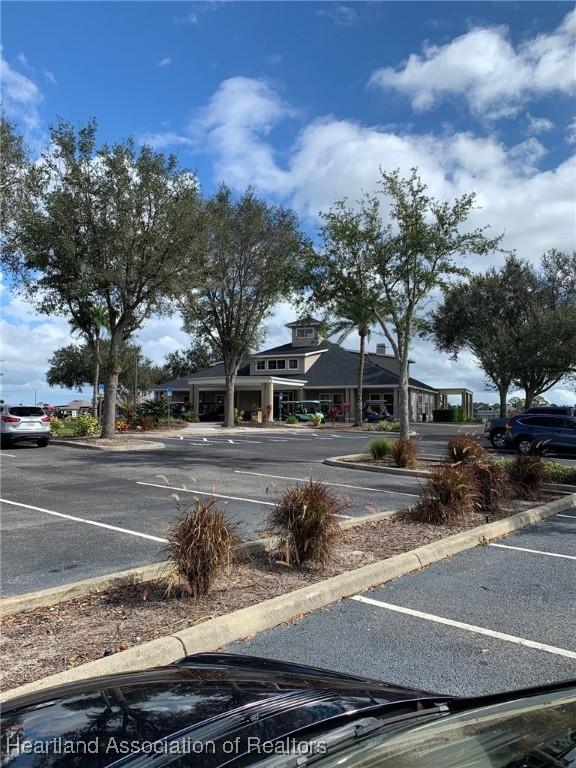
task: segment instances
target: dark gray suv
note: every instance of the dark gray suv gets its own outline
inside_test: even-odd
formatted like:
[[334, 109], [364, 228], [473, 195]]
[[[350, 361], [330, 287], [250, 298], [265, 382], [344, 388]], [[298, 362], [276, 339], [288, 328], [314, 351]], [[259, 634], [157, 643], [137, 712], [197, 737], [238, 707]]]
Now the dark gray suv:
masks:
[[524, 413], [509, 419], [506, 425], [505, 439], [507, 446], [517, 449], [521, 454], [529, 454], [537, 444], [543, 444], [543, 448], [559, 452], [567, 452], [576, 451], [576, 418], [572, 416], [558, 415], [547, 413]]

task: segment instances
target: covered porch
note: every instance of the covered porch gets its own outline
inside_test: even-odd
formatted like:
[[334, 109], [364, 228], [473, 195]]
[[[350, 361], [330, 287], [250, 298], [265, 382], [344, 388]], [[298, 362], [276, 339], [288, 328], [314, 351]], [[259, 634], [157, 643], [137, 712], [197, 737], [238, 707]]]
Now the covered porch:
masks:
[[[244, 419], [249, 421], [254, 412], [262, 422], [270, 422], [280, 417], [281, 404], [283, 400], [300, 400], [306, 381], [276, 377], [241, 377], [236, 378], [235, 389], [234, 407], [245, 414]], [[225, 381], [222, 377], [189, 380], [191, 408], [197, 412], [202, 420], [222, 421], [224, 417]]]
[[473, 416], [473, 392], [465, 388], [445, 388], [437, 390], [438, 394], [438, 407], [442, 409], [449, 407], [448, 396], [459, 396], [461, 400], [461, 406], [465, 419], [471, 419]]

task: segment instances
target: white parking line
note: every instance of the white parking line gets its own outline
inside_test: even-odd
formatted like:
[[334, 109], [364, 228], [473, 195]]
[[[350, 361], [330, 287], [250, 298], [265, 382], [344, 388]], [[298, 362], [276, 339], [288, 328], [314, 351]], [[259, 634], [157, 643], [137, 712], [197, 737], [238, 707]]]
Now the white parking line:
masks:
[[559, 514], [555, 516], [558, 517], [559, 517], [571, 519], [576, 519], [576, 515]]
[[512, 550], [515, 550], [530, 553], [544, 555], [552, 557], [563, 558], [565, 559], [576, 560], [576, 556], [572, 556], [563, 554], [554, 553], [538, 550], [508, 545], [494, 543], [490, 543], [489, 546]]
[[[319, 480], [323, 485], [334, 486], [367, 491], [381, 493], [396, 495], [402, 495], [414, 497], [418, 497], [418, 494], [414, 494], [381, 489], [377, 489], [348, 484], [327, 482]], [[237, 470], [233, 471], [238, 474], [251, 475], [270, 478], [287, 480], [301, 482], [305, 482], [306, 478], [299, 478], [286, 476], [282, 476], [248, 471]]]
[[50, 515], [81, 523], [115, 531], [150, 540], [162, 543], [167, 543], [168, 539], [163, 538], [150, 535], [132, 530], [82, 518], [34, 506], [16, 502], [4, 499], [0, 499], [0, 503], [3, 503], [32, 510], [41, 512]]
[[0, 453], [0, 458], [5, 458], [3, 457], [10, 458], [16, 458], [16, 456], [15, 455], [7, 454], [3, 452]]
[[351, 597], [353, 600], [432, 622], [495, 638], [534, 649], [569, 658], [576, 659], [576, 652], [501, 632], [478, 626], [457, 621], [411, 609], [380, 601], [360, 595]]
[[270, 506], [275, 506], [275, 503], [245, 498], [226, 495], [210, 492], [201, 491], [194, 489], [189, 489], [181, 487], [175, 487], [167, 485], [157, 484], [140, 481], [137, 481], [137, 485], [141, 485], [184, 492], [198, 495], [202, 495], [231, 500], [236, 500], [256, 504]]

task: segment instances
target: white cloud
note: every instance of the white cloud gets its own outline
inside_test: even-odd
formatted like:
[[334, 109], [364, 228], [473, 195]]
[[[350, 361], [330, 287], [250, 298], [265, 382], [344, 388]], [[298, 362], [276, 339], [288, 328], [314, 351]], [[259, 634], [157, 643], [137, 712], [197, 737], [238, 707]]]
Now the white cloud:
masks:
[[192, 12], [183, 17], [174, 18], [174, 22], [178, 24], [185, 24], [198, 25], [199, 21], [198, 13]]
[[166, 57], [158, 61], [157, 66], [162, 68], [168, 66], [172, 63], [172, 59], [170, 57]]
[[43, 75], [47, 81], [54, 85], [57, 85], [57, 81], [56, 77], [53, 72], [44, 69], [42, 73]]
[[3, 55], [0, 59], [0, 78], [2, 89], [2, 95], [3, 107], [7, 116], [22, 123], [27, 132], [36, 132], [40, 127], [39, 106], [43, 97], [35, 83], [29, 78], [12, 68]]
[[533, 134], [545, 132], [550, 130], [554, 127], [554, 123], [550, 120], [546, 118], [540, 117], [535, 117], [529, 114], [527, 115], [528, 121], [528, 131]]
[[532, 96], [557, 93], [569, 94], [574, 92], [576, 77], [574, 53], [576, 22], [576, 11], [571, 11], [554, 32], [537, 35], [514, 47], [508, 38], [508, 30], [504, 27], [477, 27], [441, 46], [426, 44], [422, 54], [413, 54], [398, 68], [386, 67], [373, 72], [370, 83], [383, 89], [395, 89], [411, 98], [413, 108], [419, 111], [427, 110], [446, 97], [462, 97], [475, 114], [495, 118], [514, 115], [525, 100]]
[[576, 118], [573, 118], [569, 125], [566, 128], [566, 142], [571, 145], [576, 144]]
[[354, 9], [345, 5], [335, 5], [327, 2], [326, 7], [317, 12], [317, 16], [325, 17], [329, 19], [338, 26], [351, 26], [357, 21], [358, 15]]

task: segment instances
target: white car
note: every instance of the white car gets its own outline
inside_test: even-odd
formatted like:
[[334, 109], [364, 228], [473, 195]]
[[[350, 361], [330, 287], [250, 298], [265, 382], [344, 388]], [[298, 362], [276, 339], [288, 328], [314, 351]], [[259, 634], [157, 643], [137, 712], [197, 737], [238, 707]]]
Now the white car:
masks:
[[2, 445], [7, 445], [18, 441], [27, 440], [36, 442], [39, 447], [44, 447], [48, 445], [50, 437], [50, 418], [40, 406], [0, 404], [0, 436]]

